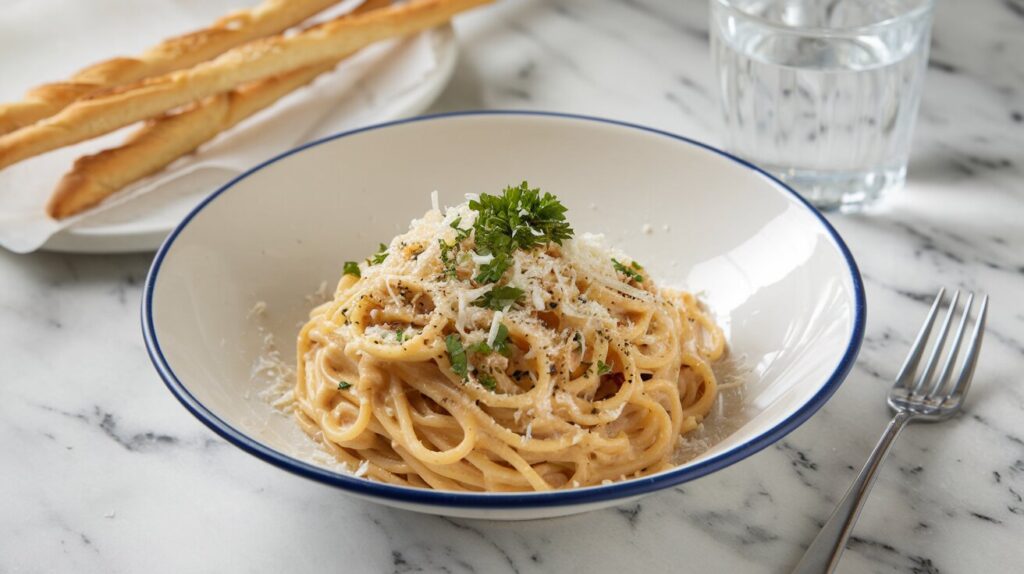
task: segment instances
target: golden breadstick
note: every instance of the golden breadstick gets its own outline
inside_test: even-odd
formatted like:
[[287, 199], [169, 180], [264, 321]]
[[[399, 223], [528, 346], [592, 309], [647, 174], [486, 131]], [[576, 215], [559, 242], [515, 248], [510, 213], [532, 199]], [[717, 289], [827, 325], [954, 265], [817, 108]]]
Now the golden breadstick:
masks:
[[210, 97], [181, 111], [150, 120], [139, 130], [130, 136], [122, 146], [78, 158], [69, 172], [62, 177], [46, 207], [47, 214], [57, 219], [62, 219], [88, 209], [125, 186], [162, 169], [234, 125], [316, 78], [320, 74], [333, 68], [337, 62], [310, 66], [225, 93]]
[[[199, 102], [185, 110], [150, 120], [121, 146], [79, 158], [58, 184], [46, 207], [46, 211], [51, 217], [62, 219], [88, 209], [125, 186], [160, 170], [240, 122], [274, 103], [283, 96], [307, 84], [321, 74], [334, 68], [342, 59], [306, 67], [278, 76], [253, 83]], [[372, 10], [391, 4], [390, 0], [369, 0], [358, 7], [357, 12]]]
[[340, 0], [266, 0], [260, 5], [251, 9], [234, 12], [220, 19], [208, 28], [165, 40], [134, 58], [122, 57], [102, 62], [79, 71], [67, 81], [42, 85], [28, 91], [23, 101], [0, 105], [0, 134], [5, 134], [53, 115], [76, 100], [103, 90], [189, 67], [214, 58], [232, 48], [258, 38], [279, 33], [303, 21], [334, 4]]
[[365, 14], [344, 16], [295, 35], [261, 39], [228, 51], [214, 60], [128, 86], [113, 89], [75, 102], [56, 115], [33, 125], [0, 137], [0, 169], [33, 156], [107, 133], [130, 124], [261, 78], [277, 75], [302, 67], [342, 57], [377, 41], [410, 34], [444, 23], [460, 12], [487, 3], [492, 0], [411, 0], [406, 4]]

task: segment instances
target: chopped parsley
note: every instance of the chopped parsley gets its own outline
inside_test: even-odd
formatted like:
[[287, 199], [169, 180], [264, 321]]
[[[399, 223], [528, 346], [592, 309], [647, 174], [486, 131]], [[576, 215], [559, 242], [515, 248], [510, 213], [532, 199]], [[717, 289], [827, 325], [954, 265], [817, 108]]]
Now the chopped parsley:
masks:
[[397, 342], [402, 343], [404, 339], [404, 329], [401, 329], [401, 328], [396, 330], [395, 334], [396, 340]]
[[353, 275], [356, 277], [361, 277], [361, 272], [358, 263], [354, 261], [345, 261], [343, 268], [343, 275]]
[[476, 354], [483, 355], [488, 355], [494, 351], [486, 341], [481, 341], [469, 347], [469, 351]]
[[480, 271], [474, 279], [477, 283], [493, 283], [499, 281], [505, 272], [511, 264], [509, 255], [504, 253], [493, 254], [493, 260], [480, 266]]
[[461, 340], [458, 334], [452, 333], [447, 336], [445, 340], [448, 357], [453, 372], [465, 380], [468, 374], [468, 363], [466, 353]]
[[459, 216], [450, 223], [450, 227], [456, 231], [456, 241], [460, 242], [467, 238], [472, 231], [472, 228], [465, 228], [465, 229], [458, 227], [461, 223], [461, 216]]
[[509, 356], [510, 350], [508, 340], [509, 333], [507, 327], [502, 323], [500, 323], [497, 330], [492, 346], [485, 341], [481, 341], [471, 346], [469, 349], [473, 353], [481, 355], [488, 355], [495, 351], [505, 356]]
[[509, 285], [504, 285], [492, 289], [480, 297], [472, 301], [473, 305], [494, 310], [503, 310], [519, 302], [524, 297], [524, 291], [516, 287]]
[[463, 229], [458, 227], [461, 222], [461, 215], [451, 222], [450, 227], [456, 231], [455, 239], [453, 243], [449, 243], [443, 239], [439, 239], [440, 251], [440, 256], [444, 269], [444, 275], [451, 279], [457, 279], [457, 262], [461, 247], [462, 242], [466, 239], [472, 230], [469, 228]]
[[491, 255], [494, 259], [481, 266], [475, 280], [479, 283], [493, 283], [499, 280], [510, 266], [513, 252], [518, 249], [527, 249], [553, 242], [559, 244], [572, 237], [574, 232], [565, 218], [566, 207], [559, 202], [557, 198], [549, 193], [541, 194], [539, 188], [531, 188], [525, 180], [518, 186], [507, 187], [501, 195], [480, 194], [479, 199], [470, 201], [469, 207], [478, 213], [473, 226], [477, 252], [483, 255]]
[[644, 278], [640, 271], [644, 270], [640, 264], [634, 261], [628, 266], [625, 265], [613, 258], [612, 259], [613, 268], [618, 272], [626, 276], [629, 280], [633, 280], [638, 283], [642, 283]]
[[386, 259], [388, 255], [388, 246], [383, 243], [379, 244], [378, 252], [373, 255], [369, 258], [368, 257], [366, 261], [368, 265], [374, 265], [382, 263]]
[[339, 381], [337, 389], [340, 390], [344, 390], [349, 389], [352, 385], [351, 383], [344, 381]]
[[602, 361], [599, 360], [597, 363], [597, 373], [599, 376], [607, 374], [611, 372], [611, 367]]
[[492, 391], [496, 389], [497, 382], [493, 377], [487, 374], [482, 374], [478, 379], [479, 383], [484, 387]]
[[508, 340], [509, 332], [506, 326], [503, 323], [499, 325], [494, 341], [493, 346], [494, 350], [503, 355], [507, 356], [510, 352], [509, 344]]
[[448, 244], [444, 239], [439, 239], [440, 251], [440, 257], [444, 270], [444, 275], [452, 279], [457, 279], [456, 259], [459, 248], [459, 243]]

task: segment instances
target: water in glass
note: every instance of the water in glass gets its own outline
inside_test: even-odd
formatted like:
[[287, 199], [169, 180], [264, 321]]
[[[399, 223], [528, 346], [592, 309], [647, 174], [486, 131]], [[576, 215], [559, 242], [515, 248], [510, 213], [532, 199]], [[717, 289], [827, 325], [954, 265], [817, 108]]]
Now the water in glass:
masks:
[[728, 148], [787, 181], [813, 203], [825, 209], [855, 210], [871, 203], [890, 190], [903, 186], [927, 53], [931, 5], [926, 2], [832, 0], [828, 3], [809, 0], [712, 0], [712, 49], [718, 71]]

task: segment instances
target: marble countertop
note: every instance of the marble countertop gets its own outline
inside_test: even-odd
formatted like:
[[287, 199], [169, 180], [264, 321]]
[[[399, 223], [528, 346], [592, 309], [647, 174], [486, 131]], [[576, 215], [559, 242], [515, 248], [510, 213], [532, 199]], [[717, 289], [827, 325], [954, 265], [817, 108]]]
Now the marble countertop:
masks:
[[[983, 290], [992, 295], [992, 316], [968, 411], [951, 423], [911, 426], [896, 445], [868, 502], [839, 572], [1011, 572], [1024, 568], [1024, 247], [1024, 7], [1020, 0], [981, 0], [938, 5], [933, 46], [907, 187], [871, 216], [831, 216], [858, 259], [867, 285], [870, 312], [864, 349], [851, 376], [824, 409], [784, 440], [733, 467], [625, 507], [562, 519], [521, 523], [488, 523], [411, 514], [365, 503], [270, 467], [223, 442], [187, 413], [163, 387], [145, 353], [137, 319], [141, 287], [151, 256], [0, 255], [0, 450], [0, 572], [280, 571], [411, 572], [783, 572], [795, 562], [858, 470], [886, 423], [885, 391], [926, 309], [926, 300], [941, 285]], [[700, 0], [508, 0], [458, 21], [463, 53], [455, 75], [434, 109], [517, 108], [566, 111], [625, 119], [718, 143], [718, 118], [707, 46], [707, 3]]]

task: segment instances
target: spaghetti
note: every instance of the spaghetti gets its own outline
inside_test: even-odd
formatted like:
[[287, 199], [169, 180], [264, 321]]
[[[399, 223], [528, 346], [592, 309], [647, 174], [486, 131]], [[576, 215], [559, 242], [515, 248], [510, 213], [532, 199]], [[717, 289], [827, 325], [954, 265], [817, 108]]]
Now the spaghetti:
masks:
[[371, 479], [401, 485], [459, 491], [529, 491], [592, 485], [656, 472], [673, 466], [673, 453], [680, 437], [698, 426], [717, 400], [716, 378], [710, 365], [725, 353], [724, 335], [691, 293], [656, 287], [641, 265], [603, 246], [600, 236], [573, 237], [557, 199], [523, 184], [498, 196], [485, 195], [444, 212], [435, 207], [365, 263], [348, 262], [332, 300], [314, 309], [298, 337], [295, 412], [300, 425], [341, 461]]

